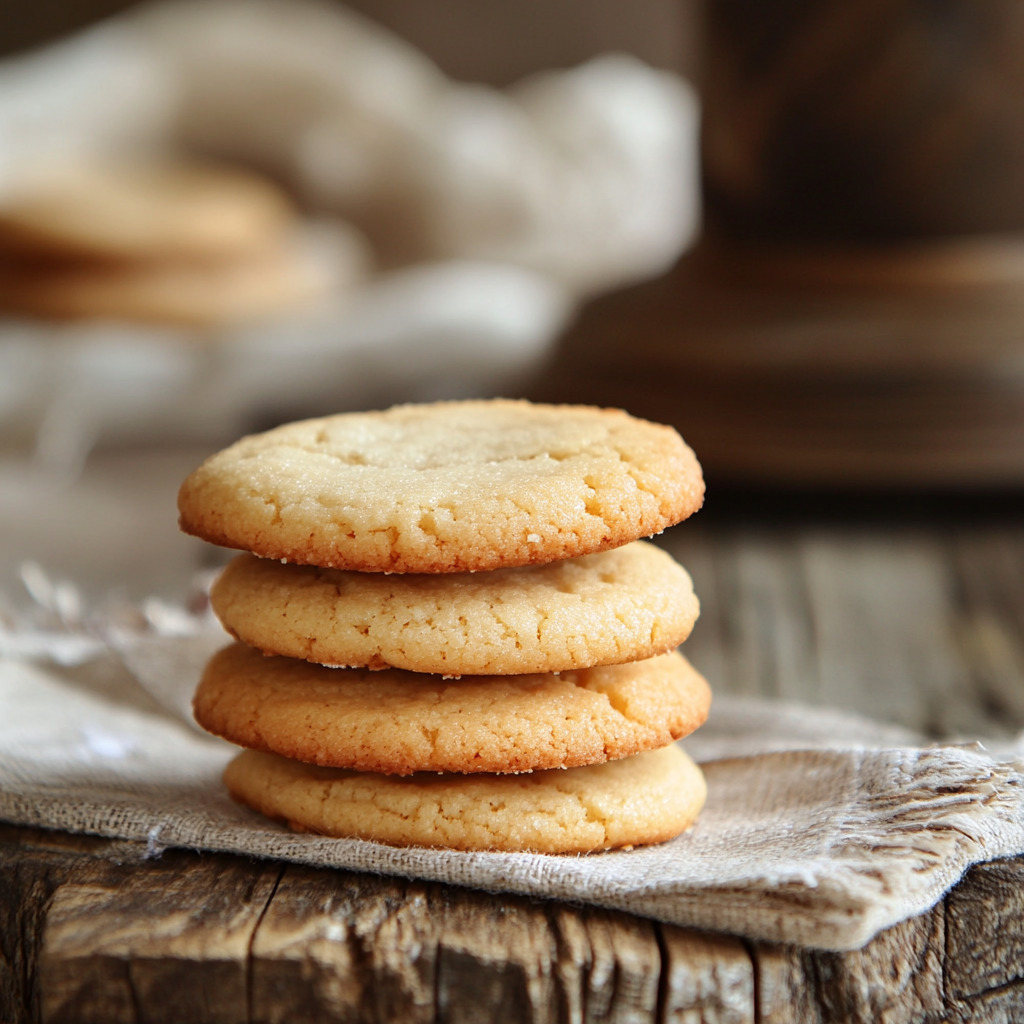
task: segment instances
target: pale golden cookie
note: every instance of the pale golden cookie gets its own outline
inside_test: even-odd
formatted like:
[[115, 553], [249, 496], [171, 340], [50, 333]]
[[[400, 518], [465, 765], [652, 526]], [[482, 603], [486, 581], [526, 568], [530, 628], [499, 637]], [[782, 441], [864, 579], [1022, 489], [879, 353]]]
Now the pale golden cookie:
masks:
[[290, 225], [295, 212], [284, 194], [271, 182], [239, 169], [183, 161], [154, 159], [146, 161], [97, 161], [50, 168], [36, 168], [22, 174], [0, 194], [0, 250], [21, 256], [75, 257], [127, 261], [155, 259], [238, 256], [277, 239]]
[[498, 400], [399, 406], [383, 412], [352, 413], [294, 423], [243, 439], [209, 459], [185, 480], [178, 497], [181, 528], [210, 542], [292, 562], [360, 571], [433, 572], [488, 570], [589, 554], [660, 532], [698, 509], [703, 499], [703, 481], [696, 457], [672, 428], [643, 421], [616, 410]]
[[228, 260], [123, 264], [88, 263], [22, 267], [0, 264], [0, 310], [52, 320], [108, 320], [196, 327], [213, 326], [261, 318], [324, 296], [333, 288], [336, 277], [333, 265], [298, 234], [280, 243]]
[[286, 564], [245, 554], [232, 561], [211, 587], [212, 607], [230, 634], [262, 651], [335, 666], [388, 667], [448, 675], [552, 672], [639, 660], [672, 650], [687, 638], [700, 611], [688, 574], [669, 554], [643, 540], [613, 550], [545, 564], [462, 574], [370, 574]]
[[266, 750], [309, 763], [396, 775], [418, 772], [514, 772], [598, 763], [664, 745], [693, 731], [705, 721], [711, 698], [706, 682], [677, 651], [641, 662], [562, 673], [512, 676], [464, 676], [458, 680], [397, 670], [333, 669], [290, 658], [267, 657], [241, 643], [214, 654], [203, 674], [194, 699], [195, 720], [205, 729], [243, 747]]
[[690, 828], [704, 804], [707, 790], [701, 771], [679, 746], [675, 745], [600, 765], [509, 776], [420, 774], [402, 778], [310, 766], [272, 754], [245, 750], [228, 765], [224, 778], [232, 797], [269, 817], [287, 822], [292, 828], [337, 837], [353, 837], [390, 844], [469, 850], [528, 851], [547, 853], [582, 853], [665, 841]]

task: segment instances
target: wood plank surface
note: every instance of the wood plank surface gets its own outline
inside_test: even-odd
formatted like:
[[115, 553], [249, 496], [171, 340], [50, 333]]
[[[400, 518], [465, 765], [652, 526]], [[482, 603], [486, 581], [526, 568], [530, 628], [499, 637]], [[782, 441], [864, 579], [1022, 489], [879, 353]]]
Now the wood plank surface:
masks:
[[689, 571], [701, 601], [701, 616], [683, 650], [719, 692], [798, 700], [859, 712], [878, 720], [899, 724], [934, 737], [1010, 737], [1024, 729], [1024, 518], [1012, 504], [981, 520], [950, 514], [939, 498], [901, 516], [898, 496], [885, 500], [897, 508], [887, 526], [853, 512], [812, 521], [791, 507], [751, 526], [749, 514], [716, 514], [713, 492], [701, 514], [669, 531], [662, 541]]
[[933, 911], [881, 933], [861, 951], [834, 953], [757, 943], [663, 925], [617, 913], [338, 871], [252, 862], [244, 858], [179, 851], [148, 859], [144, 845], [0, 826], [0, 907], [4, 907], [0, 1012], [9, 1024], [26, 1022], [361, 1021], [648, 1022], [703, 1024], [812, 1024], [816, 1022], [1013, 1021], [1024, 1004], [1021, 962], [1024, 860], [978, 865]]

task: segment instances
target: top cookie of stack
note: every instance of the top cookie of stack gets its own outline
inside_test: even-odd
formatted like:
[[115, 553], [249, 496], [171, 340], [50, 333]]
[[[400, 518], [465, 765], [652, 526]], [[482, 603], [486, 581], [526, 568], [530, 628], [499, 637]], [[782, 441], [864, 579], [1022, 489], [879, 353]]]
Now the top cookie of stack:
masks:
[[498, 400], [399, 406], [383, 412], [354, 413], [290, 424], [243, 439], [208, 460], [187, 479], [178, 496], [181, 528], [208, 541], [289, 562], [365, 572], [433, 573], [471, 572], [552, 561], [601, 551], [658, 533], [695, 512], [703, 502], [703, 479], [695, 455], [672, 428], [643, 421], [616, 410]]
[[710, 698], [705, 683], [674, 649], [689, 634], [699, 610], [688, 576], [667, 554], [641, 540], [685, 518], [702, 504], [703, 484], [697, 460], [675, 431], [613, 410], [494, 401], [439, 403], [301, 422], [242, 440], [205, 462], [180, 488], [182, 529], [215, 543], [247, 550], [218, 578], [211, 595], [215, 611], [239, 644], [213, 657], [195, 696], [196, 719], [209, 730], [250, 749], [230, 765], [225, 779], [235, 797], [294, 826], [332, 834], [448, 847], [580, 851], [664, 840], [691, 825], [705, 795], [700, 772], [672, 742], [703, 723]]

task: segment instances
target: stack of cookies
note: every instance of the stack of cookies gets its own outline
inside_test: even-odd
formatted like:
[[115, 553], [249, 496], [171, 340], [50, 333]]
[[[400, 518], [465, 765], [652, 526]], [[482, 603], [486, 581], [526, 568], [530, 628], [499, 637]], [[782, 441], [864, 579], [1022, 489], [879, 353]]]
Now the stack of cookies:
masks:
[[695, 512], [704, 498], [700, 466], [676, 431], [613, 410], [498, 400], [411, 405], [290, 424], [243, 440], [210, 458], [185, 481], [178, 496], [182, 529], [208, 541], [247, 551], [229, 564], [211, 589], [212, 607], [236, 642], [211, 658], [194, 697], [195, 716], [204, 729], [246, 748], [227, 768], [225, 781], [234, 798], [301, 831], [439, 848], [583, 852], [664, 841], [691, 826], [706, 797], [701, 772], [674, 741], [703, 724], [711, 701], [707, 685], [677, 650], [699, 615], [689, 576], [667, 553], [644, 539]]
[[273, 183], [242, 170], [169, 159], [143, 161], [93, 161], [25, 171], [0, 192], [0, 311], [50, 319], [96, 319], [159, 323], [203, 327], [263, 316], [322, 295], [333, 285], [336, 270], [300, 228], [299, 219], [289, 200]]

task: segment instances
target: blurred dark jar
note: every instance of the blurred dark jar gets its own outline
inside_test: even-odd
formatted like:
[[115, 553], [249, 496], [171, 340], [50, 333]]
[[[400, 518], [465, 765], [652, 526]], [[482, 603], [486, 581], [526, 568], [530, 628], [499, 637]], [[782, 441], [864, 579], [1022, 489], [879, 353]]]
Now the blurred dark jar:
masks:
[[731, 235], [815, 240], [920, 238], [1024, 230], [1024, 0], [702, 0], [705, 41], [702, 83], [704, 110], [703, 155], [708, 226]]

